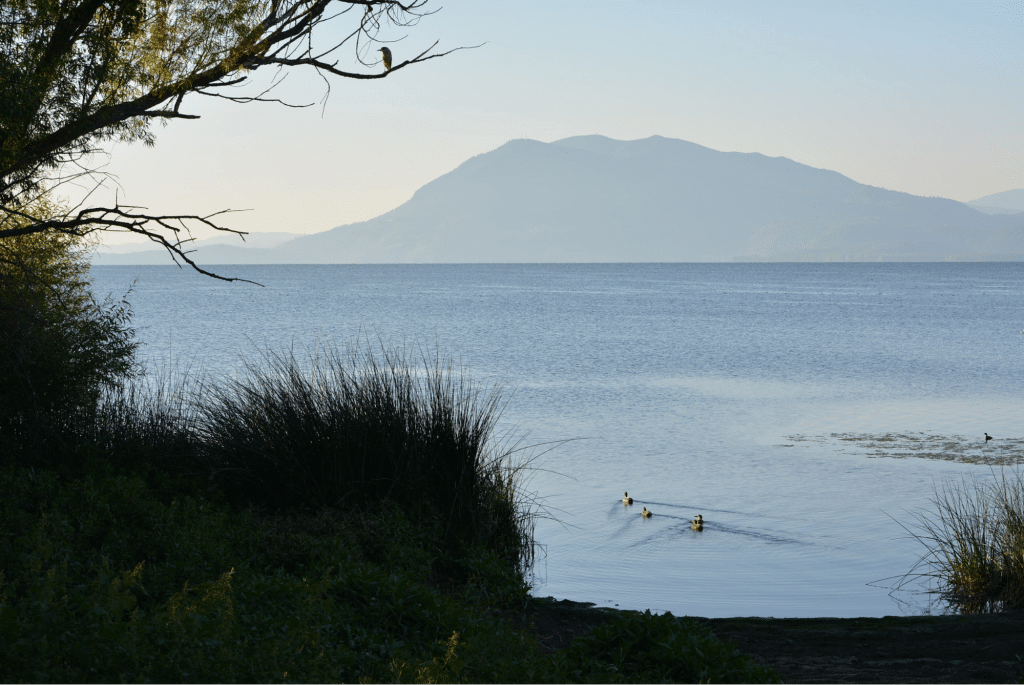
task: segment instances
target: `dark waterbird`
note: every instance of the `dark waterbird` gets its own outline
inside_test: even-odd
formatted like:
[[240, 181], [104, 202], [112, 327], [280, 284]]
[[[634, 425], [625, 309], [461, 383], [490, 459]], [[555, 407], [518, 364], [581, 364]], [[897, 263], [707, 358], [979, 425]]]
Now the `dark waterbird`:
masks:
[[985, 442], [987, 445], [987, 442], [993, 439], [986, 431], [985, 433]]

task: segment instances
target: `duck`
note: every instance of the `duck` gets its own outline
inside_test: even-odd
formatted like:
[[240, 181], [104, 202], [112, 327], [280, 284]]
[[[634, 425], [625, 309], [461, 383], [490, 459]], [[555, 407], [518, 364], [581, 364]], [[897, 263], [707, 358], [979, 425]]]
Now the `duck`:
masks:
[[652, 512], [648, 511], [644, 506], [642, 513], [641, 511], [641, 516], [645, 518], [649, 518], [652, 516]]
[[985, 442], [987, 445], [987, 442], [993, 439], [987, 432], [984, 433], [985, 437]]
[[699, 531], [703, 531], [703, 526], [704, 524], [702, 515], [698, 514], [696, 518], [692, 520], [691, 525], [691, 529]]
[[633, 504], [633, 498], [629, 496], [628, 497], [628, 492], [624, 492], [624, 496], [622, 500], [623, 503], [629, 505]]

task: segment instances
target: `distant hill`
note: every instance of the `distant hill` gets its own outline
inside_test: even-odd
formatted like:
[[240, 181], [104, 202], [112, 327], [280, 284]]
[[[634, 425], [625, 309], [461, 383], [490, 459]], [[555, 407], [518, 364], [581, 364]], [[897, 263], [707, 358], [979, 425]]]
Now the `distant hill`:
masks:
[[300, 237], [270, 249], [217, 246], [198, 251], [199, 263], [663, 262], [700, 261], [875, 261], [1024, 260], [1024, 216], [990, 215], [954, 200], [921, 197], [860, 184], [838, 173], [755, 153], [720, 152], [689, 142], [657, 136], [637, 141], [619, 141], [596, 135], [575, 137], [549, 143], [519, 139], [473, 158], [419, 189], [408, 202], [378, 218]]
[[1024, 189], [1016, 189], [986, 196], [966, 203], [970, 206], [989, 214], [1012, 214], [1024, 212]]
[[[194, 241], [188, 246], [190, 250], [202, 250], [206, 263], [215, 263], [208, 260], [211, 255], [216, 255], [219, 248], [212, 247], [221, 245], [236, 246], [246, 248], [272, 248], [301, 236], [302, 234], [283, 232], [266, 232], [262, 233], [250, 233], [243, 237], [232, 233], [225, 233], [209, 238]], [[101, 246], [97, 248], [92, 260], [93, 264], [168, 264], [168, 253], [162, 249], [154, 249], [154, 244], [150, 242], [125, 244], [113, 246]], [[228, 250], [225, 256], [230, 256], [232, 252]]]

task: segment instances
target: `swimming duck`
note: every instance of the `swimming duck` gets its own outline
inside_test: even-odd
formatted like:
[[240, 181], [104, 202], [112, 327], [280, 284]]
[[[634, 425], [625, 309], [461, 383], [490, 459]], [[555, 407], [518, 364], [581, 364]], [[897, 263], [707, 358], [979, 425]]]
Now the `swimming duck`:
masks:
[[993, 439], [992, 436], [991, 436], [986, 432], [984, 433], [985, 437], [985, 443], [987, 444], [988, 441]]
[[652, 512], [648, 511], [644, 506], [642, 513], [641, 511], [641, 516], [645, 518], [649, 518], [652, 516]]
[[622, 501], [625, 504], [629, 504], [629, 505], [633, 504], [633, 498], [629, 496], [628, 497], [628, 492], [625, 492]]
[[691, 529], [698, 531], [703, 531], [703, 524], [704, 524], [702, 515], [698, 514], [696, 518], [692, 520], [691, 525]]

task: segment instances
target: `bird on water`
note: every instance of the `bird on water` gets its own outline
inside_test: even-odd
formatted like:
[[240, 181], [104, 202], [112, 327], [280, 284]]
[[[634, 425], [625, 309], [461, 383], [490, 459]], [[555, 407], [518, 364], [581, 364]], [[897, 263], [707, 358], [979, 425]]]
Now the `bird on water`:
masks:
[[702, 531], [704, 523], [702, 515], [698, 514], [695, 519], [692, 520], [691, 525], [691, 529], [698, 531]]
[[986, 431], [985, 433], [985, 442], [987, 445], [987, 442], [993, 439]]
[[392, 53], [388, 47], [383, 47], [378, 50], [382, 55], [382, 60], [386, 71], [390, 71], [392, 67]]
[[649, 518], [652, 516], [652, 512], [648, 511], [644, 506], [642, 513], [641, 511], [641, 516], [645, 518]]
[[622, 500], [623, 504], [629, 504], [629, 505], [633, 504], [633, 498], [629, 496], [628, 497], [628, 492], [624, 492], [624, 496]]

